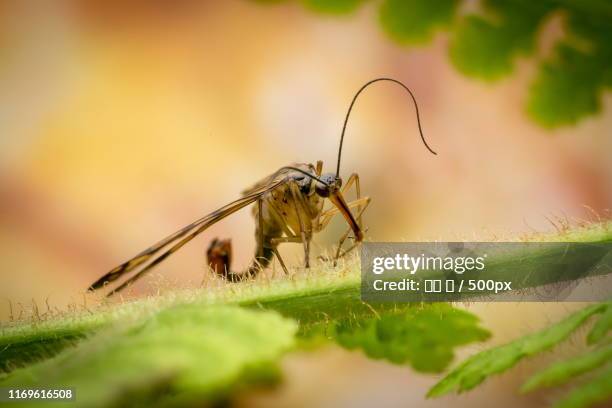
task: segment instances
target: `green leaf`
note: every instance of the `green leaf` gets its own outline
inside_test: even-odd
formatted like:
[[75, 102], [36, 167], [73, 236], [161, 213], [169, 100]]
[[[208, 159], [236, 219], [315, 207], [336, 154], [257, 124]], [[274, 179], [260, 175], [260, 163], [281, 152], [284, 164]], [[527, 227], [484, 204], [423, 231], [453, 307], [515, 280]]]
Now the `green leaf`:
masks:
[[[464, 0], [382, 0], [378, 17], [382, 28], [391, 39], [400, 44], [422, 44], [432, 40], [436, 30], [450, 26], [451, 32], [449, 55], [454, 66], [465, 75], [489, 81], [498, 80], [512, 72], [519, 57], [531, 57], [537, 49], [539, 29], [552, 17], [560, 17], [565, 25], [562, 39], [556, 40], [554, 56], [537, 60], [538, 74], [530, 86], [529, 98], [526, 104], [526, 111], [534, 121], [545, 127], [551, 128], [576, 124], [580, 119], [600, 112], [604, 93], [612, 86], [612, 4], [605, 0], [556, 0], [544, 1], [522, 0], [484, 0], [477, 2], [479, 10], [463, 15], [459, 12], [462, 4], [471, 3]], [[364, 0], [302, 0], [308, 9], [325, 14], [346, 14], [355, 10]], [[262, 2], [275, 2], [275, 0], [254, 0]]]
[[594, 326], [587, 336], [587, 340], [589, 344], [594, 344], [599, 342], [604, 339], [607, 334], [612, 328], [612, 302], [607, 304], [607, 307], [605, 311], [595, 324]]
[[469, 358], [430, 389], [427, 397], [437, 397], [448, 393], [454, 390], [461, 392], [472, 389], [490, 376], [507, 370], [524, 358], [549, 349], [564, 340], [590, 317], [595, 314], [603, 312], [606, 308], [606, 304], [597, 304], [585, 308], [571, 315], [558, 323], [530, 335], [522, 337], [510, 343], [481, 352]]
[[612, 13], [611, 7], [600, 1], [584, 1], [542, 2], [489, 0], [484, 2], [485, 13], [468, 15], [457, 27], [451, 42], [450, 55], [453, 64], [464, 74], [487, 80], [495, 80], [511, 73], [517, 56], [531, 54], [534, 50], [537, 31], [544, 19], [554, 11], [562, 10], [566, 18], [567, 34], [556, 46], [554, 56], [541, 63], [537, 77], [531, 86], [527, 109], [528, 114], [538, 123], [548, 128], [577, 123], [583, 117], [600, 112], [603, 89], [612, 85], [612, 68], [609, 63], [612, 59], [612, 29], [609, 23]]
[[338, 15], [345, 14], [355, 11], [365, 0], [302, 0], [302, 3], [309, 9], [313, 11], [321, 13], [326, 14]]
[[560, 125], [575, 124], [578, 120], [587, 115], [596, 113], [601, 110], [601, 90], [604, 85], [605, 74], [604, 70], [608, 69], [597, 56], [588, 54], [562, 44], [557, 47], [556, 58], [542, 64], [540, 71], [531, 88], [527, 108], [528, 112], [532, 118], [545, 127], [555, 127]]
[[159, 406], [171, 403], [195, 402], [218, 397], [243, 378], [268, 380], [271, 372], [269, 366], [274, 364], [282, 353], [292, 347], [297, 326], [293, 321], [283, 318], [275, 312], [258, 312], [236, 307], [217, 307], [205, 308], [193, 305], [185, 305], [165, 310], [142, 323], [122, 329], [102, 332], [47, 361], [17, 370], [0, 380], [0, 386], [48, 386], [75, 387], [78, 405], [92, 407], [118, 406], [124, 404], [134, 405], [135, 401], [142, 405]]
[[575, 388], [564, 398], [554, 404], [554, 408], [583, 408], [592, 406], [612, 399], [612, 366], [603, 371], [589, 382]]
[[[232, 304], [259, 309], [273, 310], [300, 323], [300, 335], [320, 335], [337, 322], [352, 316], [359, 318], [391, 314], [414, 308], [414, 304], [366, 304], [361, 301], [361, 278], [358, 264], [352, 264], [342, 268], [333, 269], [322, 266], [313, 269], [306, 275], [268, 280], [249, 281], [234, 285], [224, 285], [187, 290], [171, 291], [161, 295], [101, 306], [90, 311], [64, 313], [53, 318], [30, 323], [26, 321], [17, 322], [0, 327], [0, 370], [9, 371], [28, 363], [34, 359], [47, 358], [57, 353], [63, 347], [110, 326], [143, 320], [168, 307], [179, 304], [196, 304], [202, 307], [209, 307]], [[582, 228], [571, 229], [561, 234], [534, 236], [532, 241], [571, 242], [593, 242], [598, 243], [612, 241], [612, 222], [601, 222]], [[565, 268], [569, 265], [582, 263], [591, 256], [589, 250], [566, 254], [563, 263], [553, 267], [546, 255], [529, 259], [535, 267], [539, 262], [547, 273], [554, 274], [556, 268]], [[518, 254], [498, 264], [500, 280], [506, 274], [525, 266], [524, 254]]]
[[348, 349], [362, 349], [370, 358], [383, 359], [395, 364], [409, 364], [419, 372], [441, 372], [453, 359], [455, 347], [478, 341], [489, 339], [490, 333], [479, 326], [478, 318], [471, 313], [454, 308], [447, 304], [437, 304], [419, 308], [415, 308], [396, 314], [390, 314], [367, 319], [347, 320], [339, 322], [335, 329], [335, 338], [340, 345]]
[[512, 72], [516, 56], [529, 54], [534, 50], [536, 31], [549, 10], [548, 6], [542, 2], [488, 0], [484, 2], [485, 15], [468, 15], [457, 26], [452, 38], [449, 53], [452, 61], [456, 68], [466, 75], [477, 77], [488, 80], [496, 80]]
[[612, 360], [612, 344], [600, 349], [591, 351], [580, 356], [567, 360], [558, 362], [528, 379], [521, 388], [521, 392], [529, 392], [541, 388], [554, 386], [566, 383], [573, 378], [602, 366]]
[[452, 21], [459, 3], [459, 0], [438, 0], [434, 1], [422, 0], [385, 0], [381, 5], [379, 15], [380, 23], [385, 31], [392, 39], [401, 44], [407, 44], [424, 43], [430, 40], [433, 36], [436, 29], [448, 26]]
[[566, 24], [569, 33], [557, 46], [552, 57], [542, 63], [538, 75], [530, 89], [527, 111], [532, 118], [543, 126], [550, 127], [575, 124], [583, 117], [600, 112], [604, 88], [612, 86], [612, 47], [612, 27], [610, 23], [612, 12], [609, 8], [598, 13], [588, 8], [596, 6], [596, 2], [584, 2], [580, 8], [578, 4], [568, 4], [568, 16]]

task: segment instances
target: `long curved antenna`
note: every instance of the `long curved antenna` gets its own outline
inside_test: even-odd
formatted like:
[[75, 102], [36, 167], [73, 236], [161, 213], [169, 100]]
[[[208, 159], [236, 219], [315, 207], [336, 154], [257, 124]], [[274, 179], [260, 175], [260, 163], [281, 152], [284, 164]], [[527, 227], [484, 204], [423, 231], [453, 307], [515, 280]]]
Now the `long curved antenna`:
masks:
[[371, 84], [381, 81], [389, 81], [399, 85], [409, 93], [414, 103], [415, 107], [418, 126], [421, 138], [425, 146], [432, 154], [437, 155], [437, 154], [427, 143], [424, 137], [421, 125], [418, 105], [415, 97], [409, 88], [401, 82], [392, 78], [377, 78], [368, 82], [361, 87], [354, 96], [345, 117], [340, 140], [338, 153], [336, 177], [339, 177], [341, 156], [344, 137], [349, 117], [355, 103], [359, 95]]

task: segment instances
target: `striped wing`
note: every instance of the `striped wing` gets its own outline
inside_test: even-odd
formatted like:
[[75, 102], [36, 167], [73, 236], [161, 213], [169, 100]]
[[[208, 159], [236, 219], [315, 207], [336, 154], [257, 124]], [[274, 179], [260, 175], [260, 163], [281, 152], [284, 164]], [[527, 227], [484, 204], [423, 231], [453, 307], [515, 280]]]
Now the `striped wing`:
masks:
[[[214, 224], [241, 209], [255, 202], [268, 192], [282, 184], [288, 179], [284, 176], [290, 171], [282, 169], [281, 171], [277, 171], [267, 184], [259, 186], [238, 199], [190, 224], [146, 249], [131, 259], [114, 268], [91, 285], [88, 290], [97, 290], [142, 266], [140, 270], [122, 284], [108, 294], [110, 296], [126, 287], [141, 277], [178, 250], [198, 235]], [[159, 254], [164, 249], [165, 251]]]

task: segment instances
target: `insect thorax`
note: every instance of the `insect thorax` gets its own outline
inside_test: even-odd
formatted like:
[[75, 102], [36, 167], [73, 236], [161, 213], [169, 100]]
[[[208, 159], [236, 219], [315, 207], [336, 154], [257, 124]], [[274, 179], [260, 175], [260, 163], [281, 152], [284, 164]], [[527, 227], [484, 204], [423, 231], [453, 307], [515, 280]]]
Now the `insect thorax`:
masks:
[[[308, 177], [296, 172], [286, 175], [291, 181], [282, 184], [267, 193], [262, 199], [262, 218], [264, 235], [266, 239], [288, 235], [300, 235], [302, 224], [306, 232], [312, 232], [313, 226], [317, 223], [323, 207], [323, 199], [314, 192], [314, 182]], [[253, 214], [257, 225], [259, 222], [259, 205], [254, 205]], [[305, 171], [314, 173], [314, 167], [310, 165], [300, 165]]]

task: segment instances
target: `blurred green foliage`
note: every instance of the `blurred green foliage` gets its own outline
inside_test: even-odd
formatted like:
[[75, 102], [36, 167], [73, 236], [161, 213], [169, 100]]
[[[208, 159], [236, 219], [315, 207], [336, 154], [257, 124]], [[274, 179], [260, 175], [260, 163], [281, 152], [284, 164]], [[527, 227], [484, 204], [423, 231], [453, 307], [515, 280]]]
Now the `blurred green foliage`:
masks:
[[324, 13], [329, 14], [343, 14], [351, 12], [355, 10], [362, 4], [366, 1], [364, 0], [301, 0], [304, 5], [308, 8], [316, 12]]
[[485, 0], [482, 5], [484, 14], [469, 14], [458, 20], [453, 33], [449, 52], [451, 60], [457, 69], [469, 76], [479, 77], [486, 80], [496, 80], [512, 72], [517, 55], [526, 55], [533, 52], [536, 41], [535, 35], [539, 26], [549, 10], [546, 3], [538, 1], [527, 1], [523, 0], [511, 1]]
[[[297, 326], [294, 322], [270, 311], [253, 311], [237, 307], [213, 307], [205, 308], [194, 305], [182, 305], [165, 310], [140, 323], [123, 328], [114, 328], [96, 335], [46, 361], [16, 370], [0, 379], [0, 386], [30, 387], [39, 386], [73, 387], [76, 391], [76, 406], [99, 407], [120, 406], [183, 406], [203, 400], [213, 400], [221, 398], [238, 384], [269, 381], [274, 371], [271, 367], [283, 352], [292, 347]], [[75, 406], [73, 401], [65, 405]]]
[[[357, 9], [362, 4], [368, 0], [299, 0], [305, 7], [315, 12], [333, 15], [340, 15], [349, 13]], [[254, 2], [264, 4], [271, 4], [286, 3], [290, 0], [250, 0]]]
[[369, 358], [383, 359], [395, 364], [409, 364], [419, 372], [441, 372], [450, 364], [454, 356], [454, 349], [459, 346], [488, 339], [491, 333], [479, 326], [479, 319], [472, 314], [462, 310], [456, 309], [448, 304], [436, 304], [421, 308], [415, 308], [405, 313], [384, 315], [379, 317], [352, 319], [341, 321], [336, 326], [334, 336], [339, 344], [348, 349], [362, 349]]
[[[538, 71], [530, 86], [526, 109], [529, 116], [542, 126], [550, 128], [574, 124], [584, 117], [600, 112], [603, 94], [612, 83], [612, 2], [605, 0], [544, 0], [540, 1], [520, 0], [481, 0], [475, 10], [474, 3], [466, 0], [380, 0], [371, 2], [379, 8], [379, 23], [392, 40], [402, 45], [421, 45], [432, 39], [437, 31], [445, 28], [450, 34], [449, 57], [454, 66], [465, 75], [491, 82], [498, 80], [512, 73], [519, 57], [532, 58], [539, 64]], [[366, 1], [360, 0], [301, 0], [311, 10], [327, 14], [341, 14], [351, 12]], [[553, 17], [560, 18], [563, 26], [563, 35], [554, 46], [551, 53], [544, 55], [538, 48], [538, 34]]]
[[404, 44], [415, 44], [424, 43], [431, 40], [437, 29], [448, 26], [452, 22], [459, 0], [440, 0], [432, 1], [410, 0], [384, 0], [380, 7], [379, 15], [381, 24], [386, 33], [393, 39], [399, 43]]
[[[372, 358], [408, 365], [421, 372], [440, 372], [450, 364], [458, 347], [486, 340], [490, 336], [474, 315], [447, 304], [367, 304], [360, 299], [361, 277], [358, 263], [342, 268], [319, 268], [304, 276], [294, 275], [282, 279], [249, 281], [238, 284], [178, 291], [115, 304], [102, 305], [97, 309], [59, 315], [0, 327], [0, 365], [6, 372], [0, 375], [0, 386], [59, 386], [76, 388], [78, 406], [166, 406], [202, 405], [226, 401], [235, 391], [258, 384], [269, 384], [278, 379], [277, 364], [284, 352], [296, 347], [309, 348], [334, 341], [346, 348], [361, 350]], [[491, 375], [508, 369], [521, 359], [548, 349], [563, 340], [595, 314], [601, 315], [587, 337], [595, 347], [606, 346], [611, 323], [612, 304], [593, 305], [547, 329], [470, 358], [432, 389], [431, 396], [472, 388]], [[607, 222], [565, 232], [557, 235], [535, 236], [533, 240], [573, 242], [609, 242], [612, 238], [612, 224]], [[574, 390], [568, 401], [591, 401], [604, 398], [609, 377], [602, 376]], [[583, 362], [567, 362], [563, 375], [574, 377], [583, 372], [605, 367], [609, 354], [587, 356]], [[511, 274], [514, 266], [524, 264], [524, 254], [518, 254], [503, 267]]]
[[607, 369], [597, 374], [587, 382], [574, 388], [568, 395], [554, 404], [554, 408], [580, 408], [593, 406], [608, 401], [612, 398], [612, 364]]
[[595, 344], [601, 342], [612, 328], [612, 305], [608, 305], [608, 306], [599, 320], [597, 321], [592, 329], [587, 336], [587, 340], [588, 344]]
[[[166, 307], [146, 318], [117, 322], [74, 344], [46, 360], [19, 368], [0, 376], [0, 387], [74, 387], [77, 396], [76, 403], [70, 402], [64, 406], [102, 407], [139, 406], [163, 407], [170, 406], [201, 406], [204, 402], [212, 404], [226, 400], [235, 392], [256, 385], [275, 383], [279, 376], [277, 364], [283, 353], [296, 345], [297, 322], [274, 311], [246, 307], [205, 305], [197, 302]], [[488, 338], [488, 332], [478, 326], [478, 319], [472, 314], [445, 304], [400, 308], [381, 308], [363, 307], [369, 317], [358, 312], [344, 312], [343, 317], [360, 324], [349, 331], [343, 319], [327, 321], [329, 330], [337, 332], [336, 341], [351, 348], [363, 346], [370, 338], [378, 342], [377, 349], [380, 356], [398, 364], [408, 362], [419, 371], [441, 371], [451, 362], [456, 347]], [[376, 327], [377, 333], [372, 336], [362, 325]], [[300, 312], [304, 316], [313, 311], [307, 307]], [[34, 403], [25, 402], [14, 406], [30, 406]], [[27, 353], [27, 345], [22, 345], [21, 352]], [[310, 340], [299, 345], [316, 344]], [[315, 304], [321, 300], [315, 295]]]
[[560, 407], [588, 407], [597, 403], [609, 400], [612, 396], [612, 339], [600, 336], [602, 325], [609, 325], [608, 317], [612, 309], [612, 302], [608, 302], [589, 306], [573, 314], [561, 321], [535, 333], [520, 338], [507, 344], [489, 349], [470, 357], [436, 384], [428, 393], [428, 397], [438, 397], [454, 391], [461, 392], [472, 389], [491, 376], [508, 370], [524, 358], [529, 357], [550, 349], [566, 339], [575, 332], [594, 315], [602, 315], [586, 337], [592, 343], [595, 337], [599, 344], [582, 355], [559, 361], [535, 374], [525, 382], [521, 390], [527, 392], [542, 388], [565, 384], [582, 376], [588, 377], [554, 405]]
[[604, 365], [612, 360], [612, 345], [609, 345], [595, 350], [591, 350], [577, 357], [557, 362], [544, 370], [537, 373], [527, 380], [521, 388], [521, 391], [528, 392], [542, 388], [555, 386], [564, 384], [574, 378]]

